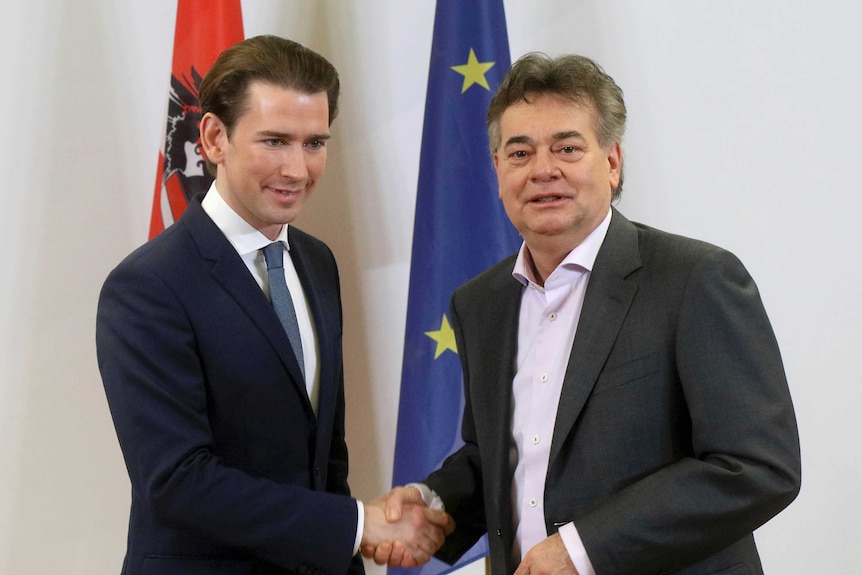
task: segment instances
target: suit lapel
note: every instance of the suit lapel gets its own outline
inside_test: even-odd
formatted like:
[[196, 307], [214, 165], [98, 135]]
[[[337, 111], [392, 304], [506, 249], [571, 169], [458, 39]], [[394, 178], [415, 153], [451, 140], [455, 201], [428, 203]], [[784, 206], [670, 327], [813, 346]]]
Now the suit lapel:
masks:
[[[337, 371], [342, 364], [338, 356], [339, 351], [332, 343], [340, 341], [340, 322], [335, 305], [339, 300], [338, 287], [329, 285], [333, 282], [318, 270], [313, 258], [309, 253], [309, 243], [298, 230], [291, 226], [289, 230], [290, 255], [303, 288], [304, 293], [310, 307], [318, 345], [319, 388], [318, 401], [318, 416], [321, 420], [330, 418], [334, 412], [335, 406], [337, 387], [332, 384], [339, 379]], [[331, 288], [335, 293], [329, 294]]]
[[244, 310], [269, 341], [290, 375], [291, 383], [305, 403], [307, 414], [313, 418], [313, 414], [299, 366], [283, 328], [272, 307], [232, 245], [204, 211], [198, 197], [190, 203], [181, 220], [188, 228], [204, 260], [211, 262], [210, 271], [214, 278], [234, 299], [240, 308]]
[[618, 335], [638, 288], [637, 282], [626, 279], [629, 274], [641, 266], [636, 227], [614, 209], [611, 222], [605, 239], [598, 253], [589, 282], [561, 393], [550, 454], [550, 462], [554, 461], [584, 406], [595, 384]]
[[[488, 510], [490, 524], [499, 525], [504, 533], [515, 533], [512, 525], [511, 492], [512, 471], [509, 460], [509, 447], [511, 438], [512, 388], [516, 365], [519, 316], [523, 286], [512, 277], [515, 255], [497, 265], [497, 274], [489, 280], [492, 296], [478, 303], [483, 311], [480, 323], [474, 327], [482, 351], [481, 362], [477, 369], [471, 367], [471, 372], [481, 373], [481, 377], [475, 378], [471, 381], [474, 414], [480, 414], [484, 421], [481, 426], [489, 435], [479, 440], [488, 448], [482, 453], [483, 461], [487, 459], [486, 469], [494, 470], [489, 479], [492, 499], [500, 503], [499, 509]], [[514, 570], [510, 564], [508, 573]], [[511, 559], [506, 556], [507, 566]]]
[[[318, 389], [317, 432], [315, 436], [315, 466], [322, 469], [321, 475], [315, 475], [313, 480], [316, 488], [325, 490], [328, 479], [328, 466], [332, 458], [333, 434], [343, 434], [344, 401], [343, 396], [343, 366], [341, 344], [342, 326], [340, 302], [340, 288], [334, 261], [330, 270], [331, 255], [322, 244], [297, 228], [290, 226], [288, 230], [291, 257], [310, 308], [317, 339], [319, 378]], [[343, 441], [343, 437], [336, 437], [337, 442]]]
[[[511, 274], [514, 263], [513, 257], [504, 276], [498, 279], [499, 306], [498, 313], [503, 321], [502, 325], [513, 327], [501, 330], [497, 359], [496, 363], [500, 372], [493, 380], [502, 387], [490, 391], [489, 397], [495, 398], [493, 428], [499, 435], [492, 461], [500, 462], [495, 465], [498, 470], [499, 496], [496, 500], [502, 503], [498, 520], [503, 527], [503, 531], [514, 537], [512, 502], [512, 482], [514, 469], [510, 467], [509, 452], [512, 435], [512, 387], [515, 375], [518, 346], [519, 318], [523, 287]], [[512, 573], [517, 566], [512, 563], [511, 553], [507, 552], [505, 558], [507, 573]], [[504, 546], [507, 550], [511, 549], [512, 541], [510, 538]]]
[[510, 435], [511, 399], [511, 386], [514, 378], [517, 353], [518, 322], [522, 289], [521, 284], [511, 276], [514, 259], [510, 259], [500, 268], [501, 272], [489, 283], [492, 289], [493, 297], [483, 303], [483, 318], [480, 333], [483, 356], [479, 369], [483, 375], [471, 385], [483, 386], [473, 391], [472, 396], [482, 399], [481, 403], [473, 408], [482, 410], [489, 419], [489, 429], [500, 431], [501, 439], [494, 444], [501, 450], [500, 456], [508, 459], [508, 440]]

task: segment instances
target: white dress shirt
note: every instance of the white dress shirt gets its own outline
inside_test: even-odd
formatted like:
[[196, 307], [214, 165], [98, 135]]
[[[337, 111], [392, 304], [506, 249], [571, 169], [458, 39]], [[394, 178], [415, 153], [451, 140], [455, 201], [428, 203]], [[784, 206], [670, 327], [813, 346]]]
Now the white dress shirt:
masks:
[[302, 343], [306, 390], [316, 416], [318, 408], [319, 387], [318, 345], [310, 308], [290, 255], [290, 248], [287, 237], [288, 225], [284, 225], [276, 240], [271, 240], [241, 217], [229, 206], [218, 192], [214, 182], [207, 194], [202, 203], [203, 209], [224, 234], [241, 258], [258, 284], [269, 299], [268, 277], [265, 259], [261, 250], [274, 241], [282, 242], [285, 248], [284, 267], [286, 283], [294, 305]]
[[[222, 198], [214, 182], [202, 202], [203, 209], [223, 233], [242, 259], [252, 276], [269, 299], [268, 277], [265, 259], [261, 250], [272, 241], [237, 214]], [[286, 251], [284, 261], [285, 280], [293, 302], [302, 341], [306, 390], [314, 412], [317, 416], [319, 403], [319, 348], [311, 311], [290, 255], [290, 248], [287, 236], [288, 225], [285, 224], [276, 240], [282, 242]], [[363, 533], [364, 521], [364, 507], [361, 501], [357, 500], [358, 522], [353, 554], [357, 554]]]
[[[592, 268], [610, 223], [611, 210], [597, 228], [569, 253], [545, 281], [543, 286], [536, 283], [527, 246], [522, 244], [512, 275], [527, 288], [523, 291], [520, 310], [516, 372], [513, 382], [513, 410], [511, 426], [510, 465], [514, 472], [512, 489], [513, 523], [516, 529], [513, 550], [514, 558], [518, 564], [526, 552], [546, 538], [544, 503], [545, 483], [555, 422], [559, 399]], [[560, 535], [580, 575], [595, 575], [574, 523], [568, 523], [559, 528]]]

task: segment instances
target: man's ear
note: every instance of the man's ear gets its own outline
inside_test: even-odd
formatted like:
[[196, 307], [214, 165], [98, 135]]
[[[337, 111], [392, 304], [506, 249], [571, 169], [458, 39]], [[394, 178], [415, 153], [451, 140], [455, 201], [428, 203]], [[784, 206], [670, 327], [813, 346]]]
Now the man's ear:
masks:
[[200, 126], [201, 143], [206, 158], [214, 164], [221, 164], [224, 160], [224, 151], [228, 143], [226, 128], [222, 121], [215, 115], [208, 111], [201, 119]]
[[[495, 172], [497, 177], [499, 183], [499, 163], [500, 161], [498, 151], [494, 151], [492, 156]], [[498, 197], [502, 198], [502, 193], [498, 185]]]
[[609, 174], [610, 186], [612, 190], [616, 189], [619, 185], [621, 176], [622, 160], [622, 150], [620, 142], [616, 142], [607, 148], [607, 158], [609, 166]]

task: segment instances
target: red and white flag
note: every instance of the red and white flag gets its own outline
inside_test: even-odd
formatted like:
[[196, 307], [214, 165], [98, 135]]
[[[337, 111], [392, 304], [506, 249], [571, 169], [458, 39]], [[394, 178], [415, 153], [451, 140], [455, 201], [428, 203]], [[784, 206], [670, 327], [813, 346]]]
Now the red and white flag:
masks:
[[240, 0], [178, 0], [172, 68], [166, 126], [159, 156], [149, 235], [151, 239], [180, 217], [193, 196], [208, 189], [213, 179], [207, 171], [200, 143], [199, 127], [201, 116], [199, 89], [201, 80], [221, 52], [244, 38]]

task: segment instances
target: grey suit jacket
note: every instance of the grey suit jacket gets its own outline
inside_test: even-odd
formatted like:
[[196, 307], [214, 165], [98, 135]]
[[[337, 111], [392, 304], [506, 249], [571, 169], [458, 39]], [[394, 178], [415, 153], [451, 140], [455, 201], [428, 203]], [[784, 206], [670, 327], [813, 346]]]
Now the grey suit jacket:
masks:
[[[800, 457], [796, 422], [777, 343], [753, 280], [736, 257], [721, 248], [631, 223], [616, 210], [592, 271], [559, 402], [544, 495], [547, 533], [552, 535], [561, 524], [574, 521], [597, 575], [672, 573], [763, 573], [751, 533], [792, 501], [800, 486]], [[521, 286], [511, 275], [514, 255], [460, 287], [453, 296], [450, 309], [462, 366], [466, 399], [462, 430], [465, 445], [427, 479], [456, 521], [456, 531], [438, 555], [447, 562], [459, 557], [487, 530], [493, 573], [512, 573], [517, 566], [511, 557], [513, 535], [509, 454], [512, 384], [515, 366]]]

